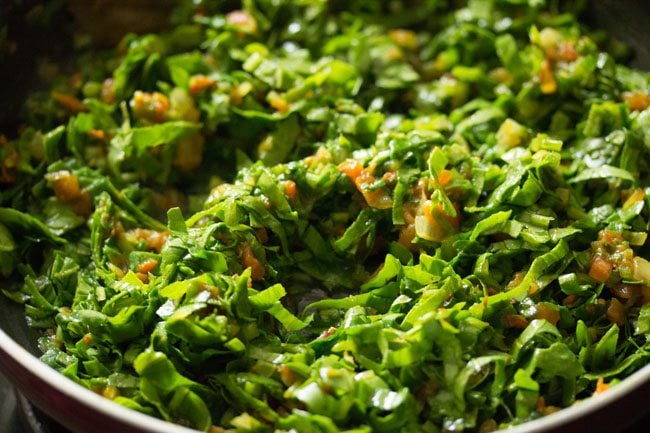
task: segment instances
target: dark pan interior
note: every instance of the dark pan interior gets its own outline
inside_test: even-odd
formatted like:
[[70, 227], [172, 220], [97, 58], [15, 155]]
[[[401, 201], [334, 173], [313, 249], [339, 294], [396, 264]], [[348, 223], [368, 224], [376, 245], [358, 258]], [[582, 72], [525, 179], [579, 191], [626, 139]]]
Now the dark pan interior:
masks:
[[631, 66], [650, 71], [650, 25], [648, 21], [650, 17], [650, 1], [644, 0], [591, 0], [585, 15], [586, 21], [595, 28], [603, 29], [631, 47], [635, 53], [631, 62]]

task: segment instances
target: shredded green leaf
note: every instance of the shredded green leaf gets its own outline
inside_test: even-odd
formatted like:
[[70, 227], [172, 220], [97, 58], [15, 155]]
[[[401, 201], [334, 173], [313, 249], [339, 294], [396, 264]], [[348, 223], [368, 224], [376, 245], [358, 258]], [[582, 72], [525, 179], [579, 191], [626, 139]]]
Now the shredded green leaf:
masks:
[[18, 137], [0, 141], [0, 274], [7, 282], [2, 293], [24, 305], [28, 324], [43, 331], [42, 360], [66, 376], [126, 407], [196, 429], [245, 433], [486, 432], [521, 424], [594, 395], [599, 379], [612, 386], [650, 362], [650, 252], [646, 240], [650, 224], [650, 74], [623, 66], [601, 32], [593, 32], [576, 18], [585, 1], [504, 0], [314, 1], [258, 0], [215, 2], [179, 0], [168, 32], [126, 37], [114, 53], [80, 52], [74, 77], [57, 77], [48, 93], [36, 92], [25, 101], [30, 113]]

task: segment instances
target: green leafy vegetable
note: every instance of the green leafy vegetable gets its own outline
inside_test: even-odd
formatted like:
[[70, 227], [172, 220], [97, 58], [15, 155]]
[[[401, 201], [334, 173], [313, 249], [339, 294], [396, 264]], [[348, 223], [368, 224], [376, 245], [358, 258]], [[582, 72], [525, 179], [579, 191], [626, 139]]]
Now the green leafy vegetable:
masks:
[[650, 220], [650, 74], [619, 65], [602, 32], [594, 33], [576, 19], [584, 1], [503, 0], [439, 1], [300, 1], [266, 0], [219, 2], [179, 0], [170, 30], [156, 35], [127, 35], [114, 53], [80, 52], [73, 77], [54, 77], [51, 92], [36, 92], [26, 100], [27, 124], [14, 140], [0, 135], [0, 274], [7, 282], [2, 293], [24, 306], [28, 324], [45, 332], [39, 343], [43, 361], [76, 382], [129, 408], [203, 431], [336, 433], [487, 432], [524, 423], [602, 391], [650, 362], [650, 250], [646, 243]]

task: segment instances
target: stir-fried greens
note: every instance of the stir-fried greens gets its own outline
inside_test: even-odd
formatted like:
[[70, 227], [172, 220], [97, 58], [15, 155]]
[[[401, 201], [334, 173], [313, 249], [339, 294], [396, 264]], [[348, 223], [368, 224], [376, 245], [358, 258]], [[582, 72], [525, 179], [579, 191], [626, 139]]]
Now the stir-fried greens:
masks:
[[51, 92], [33, 94], [27, 102], [27, 126], [16, 140], [2, 139], [0, 150], [0, 273], [14, 283], [4, 294], [24, 304], [30, 325], [44, 330], [42, 360], [77, 382], [127, 407], [201, 430], [243, 432], [392, 432], [491, 431], [537, 418], [603, 391], [650, 361], [650, 251], [646, 244], [650, 212], [650, 75], [616, 63], [626, 50], [576, 21], [582, 2], [531, 0], [416, 1], [246, 0], [238, 2], [185, 1], [173, 12], [174, 29], [162, 35], [127, 36], [114, 53], [80, 53], [76, 72], [59, 76]]

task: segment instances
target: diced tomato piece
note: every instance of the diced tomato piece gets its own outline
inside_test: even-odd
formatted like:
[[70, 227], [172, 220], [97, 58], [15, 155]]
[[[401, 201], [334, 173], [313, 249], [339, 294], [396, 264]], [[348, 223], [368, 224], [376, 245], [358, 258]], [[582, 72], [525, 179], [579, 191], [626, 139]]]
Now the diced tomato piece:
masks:
[[159, 92], [147, 93], [149, 92], [136, 91], [130, 103], [136, 118], [144, 118], [154, 122], [161, 122], [165, 120], [166, 114], [170, 108], [171, 105], [167, 96]]
[[120, 395], [120, 392], [118, 388], [114, 386], [107, 386], [102, 392], [102, 396], [110, 400], [114, 400], [116, 398]]
[[609, 321], [618, 325], [619, 327], [624, 325], [627, 313], [625, 306], [617, 299], [611, 299], [608, 307], [606, 311], [606, 315]]
[[256, 33], [258, 28], [257, 21], [248, 11], [244, 10], [237, 10], [227, 14], [226, 19], [228, 24], [237, 27], [242, 31], [246, 33]]
[[535, 315], [535, 319], [543, 319], [549, 322], [554, 325], [556, 325], [560, 319], [560, 314], [558, 310], [544, 303], [541, 303], [536, 306], [537, 311]]
[[610, 385], [605, 383], [603, 377], [599, 377], [597, 381], [596, 388], [594, 392], [594, 396], [595, 395], [601, 394], [608, 390]]
[[548, 60], [544, 60], [540, 70], [539, 77], [541, 88], [542, 93], [547, 94], [551, 94], [557, 92], [557, 82], [553, 73], [552, 69], [551, 64]]
[[437, 177], [437, 181], [440, 186], [443, 187], [447, 186], [453, 179], [453, 174], [454, 173], [449, 170], [445, 169], [441, 170]]
[[142, 273], [147, 274], [151, 272], [155, 269], [158, 264], [158, 262], [156, 259], [150, 258], [139, 264], [137, 270]]
[[521, 315], [517, 314], [509, 314], [511, 315], [506, 315], [504, 319], [506, 327], [520, 329], [524, 329], [528, 326], [529, 322]]
[[263, 279], [265, 275], [265, 269], [263, 265], [260, 261], [254, 254], [251, 247], [247, 244], [244, 244], [241, 248], [240, 256], [241, 256], [242, 263], [245, 268], [251, 268], [251, 279], [254, 281], [258, 281]]
[[270, 105], [279, 113], [285, 113], [290, 109], [290, 104], [279, 94], [276, 93], [272, 95], [271, 94], [268, 100]]
[[347, 159], [338, 165], [338, 170], [343, 173], [347, 175], [350, 179], [354, 181], [360, 175], [363, 170], [363, 165], [359, 161], [352, 159]]
[[278, 367], [278, 371], [280, 375], [282, 381], [285, 386], [290, 386], [294, 384], [297, 380], [298, 379], [294, 371], [285, 365], [283, 364]]
[[623, 98], [625, 102], [632, 111], [642, 111], [650, 106], [650, 95], [644, 91], [638, 91], [634, 92], [628, 92], [624, 93]]
[[396, 29], [389, 31], [389, 36], [395, 44], [400, 47], [412, 50], [416, 49], [418, 46], [417, 36], [414, 32], [410, 30], [400, 29]]
[[159, 232], [154, 230], [144, 229], [134, 229], [133, 235], [138, 239], [145, 241], [147, 245], [147, 249], [154, 251], [159, 252], [161, 251], [168, 238], [169, 234], [165, 232]]
[[592, 261], [589, 271], [589, 276], [596, 281], [600, 283], [605, 282], [611, 275], [613, 267], [612, 263], [608, 260], [600, 256], [596, 256]]
[[559, 45], [559, 49], [557, 55], [559, 60], [566, 62], [572, 62], [578, 59], [578, 54], [573, 43], [574, 42], [566, 41]]
[[210, 88], [215, 85], [215, 81], [209, 77], [205, 75], [200, 74], [190, 77], [189, 82], [189, 91], [192, 96], [196, 96], [205, 90]]
[[403, 246], [408, 249], [412, 249], [413, 247], [412, 242], [415, 237], [416, 233], [414, 224], [408, 224], [400, 230], [398, 242]]
[[454, 230], [458, 230], [460, 226], [460, 213], [457, 211], [455, 216], [451, 216], [446, 213], [443, 207], [442, 203], [438, 203], [434, 208], [432, 201], [426, 201], [423, 207], [423, 213], [426, 218], [432, 223], [440, 225], [439, 217], [443, 218], [452, 226]]
[[62, 92], [54, 91], [50, 94], [54, 100], [61, 105], [68, 111], [73, 114], [81, 112], [87, 111], [88, 108], [79, 99], [72, 95]]
[[359, 191], [361, 192], [369, 206], [379, 209], [387, 209], [392, 207], [392, 200], [386, 188], [384, 187], [371, 190], [366, 187], [373, 184], [377, 180], [373, 174], [374, 170], [374, 166], [364, 167], [360, 162], [353, 159], [349, 159], [338, 165], [338, 170], [346, 175], [352, 180]]
[[104, 140], [106, 137], [106, 133], [104, 130], [96, 129], [90, 129], [92, 130], [88, 131], [88, 136], [98, 140]]
[[295, 199], [298, 195], [298, 191], [297, 186], [295, 182], [291, 180], [288, 180], [283, 182], [284, 193], [287, 197], [291, 199]]
[[67, 170], [63, 170], [46, 175], [47, 180], [51, 182], [56, 198], [64, 202], [71, 202], [77, 199], [80, 195], [81, 191], [77, 176]]
[[568, 306], [573, 304], [574, 303], [578, 300], [578, 297], [574, 294], [572, 294], [565, 297], [562, 302], [564, 306]]

